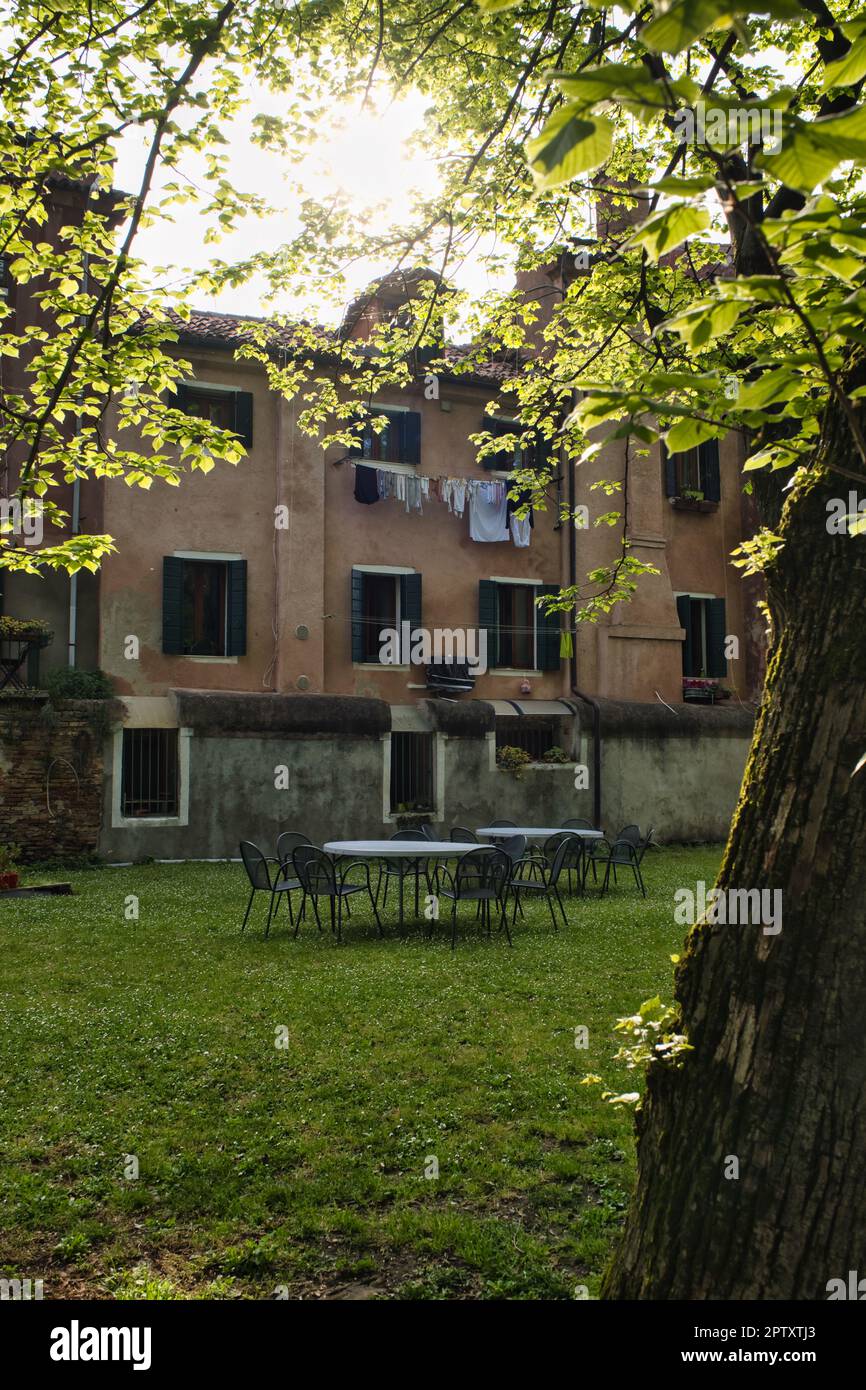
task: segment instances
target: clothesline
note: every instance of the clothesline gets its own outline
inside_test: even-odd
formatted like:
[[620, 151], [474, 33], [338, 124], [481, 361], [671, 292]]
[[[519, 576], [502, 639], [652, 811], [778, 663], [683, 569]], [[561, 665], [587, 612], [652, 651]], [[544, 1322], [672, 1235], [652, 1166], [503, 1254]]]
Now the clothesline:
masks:
[[462, 519], [468, 503], [470, 538], [478, 542], [505, 542], [510, 540], [520, 548], [528, 547], [534, 522], [531, 505], [527, 515], [519, 517], [514, 514], [517, 509], [529, 503], [531, 493], [527, 489], [515, 500], [509, 494], [509, 484], [503, 480], [482, 480], [450, 476], [409, 473], [358, 461], [352, 465], [355, 471], [355, 499], [366, 506], [391, 497], [404, 502], [407, 513], [413, 510], [423, 513], [423, 503], [434, 497], [448, 506], [449, 512]]

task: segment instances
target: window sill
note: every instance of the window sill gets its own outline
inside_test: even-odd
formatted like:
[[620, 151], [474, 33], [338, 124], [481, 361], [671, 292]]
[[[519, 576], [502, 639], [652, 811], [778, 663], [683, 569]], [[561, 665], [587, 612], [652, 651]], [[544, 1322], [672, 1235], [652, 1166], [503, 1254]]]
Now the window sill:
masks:
[[184, 653], [182, 658], [199, 664], [237, 664], [239, 658], [236, 656], [216, 656]]
[[353, 662], [353, 668], [357, 670], [407, 672], [411, 671], [412, 667], [408, 665], [374, 662]]
[[682, 497], [672, 497], [668, 499], [674, 509], [693, 512], [710, 513], [719, 510], [720, 503], [716, 501]]
[[164, 817], [126, 817], [120, 816], [112, 821], [112, 829], [153, 828], [176, 827], [186, 826], [187, 822], [180, 816]]
[[545, 674], [540, 668], [531, 669], [492, 667], [485, 674], [497, 676], [523, 677], [530, 678], [539, 676]]
[[[546, 763], [542, 762], [522, 764], [520, 768], [521, 775], [525, 772], [565, 772], [573, 776], [574, 770], [574, 763], [572, 759], [567, 763]], [[497, 764], [496, 771], [513, 775], [514, 769], [503, 767]]]

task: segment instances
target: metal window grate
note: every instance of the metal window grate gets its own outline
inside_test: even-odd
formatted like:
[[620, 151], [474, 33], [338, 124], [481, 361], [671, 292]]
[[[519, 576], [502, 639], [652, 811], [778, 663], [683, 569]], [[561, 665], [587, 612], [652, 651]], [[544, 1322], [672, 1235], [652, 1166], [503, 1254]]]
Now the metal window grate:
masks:
[[430, 811], [434, 810], [433, 774], [434, 738], [432, 734], [400, 732], [391, 734], [391, 759], [390, 806], [391, 812]]
[[124, 817], [172, 817], [178, 815], [178, 729], [124, 729], [123, 735], [122, 787], [121, 812]]
[[530, 718], [513, 717], [505, 717], [496, 719], [496, 749], [508, 746], [520, 748], [529, 754], [533, 761], [541, 761], [544, 754], [559, 743], [553, 722], [544, 722]]

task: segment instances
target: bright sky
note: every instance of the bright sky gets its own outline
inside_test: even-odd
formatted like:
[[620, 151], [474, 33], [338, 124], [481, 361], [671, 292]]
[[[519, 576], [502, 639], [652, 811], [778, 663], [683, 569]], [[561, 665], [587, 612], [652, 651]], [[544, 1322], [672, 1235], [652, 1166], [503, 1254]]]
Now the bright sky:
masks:
[[[299, 166], [287, 166], [279, 156], [250, 143], [251, 117], [255, 112], [279, 113], [279, 98], [267, 92], [255, 93], [249, 110], [236, 120], [228, 141], [229, 175], [240, 190], [258, 193], [281, 212], [269, 218], [247, 217], [236, 231], [218, 243], [204, 243], [202, 214], [194, 205], [182, 205], [173, 211], [174, 223], [158, 222], [139, 233], [135, 253], [153, 267], [172, 266], [171, 280], [181, 279], [184, 270], [205, 268], [211, 256], [230, 262], [260, 250], [273, 250], [299, 230], [298, 209], [303, 198], [325, 199], [342, 192], [358, 210], [359, 219], [366, 219], [372, 201], [382, 205], [371, 222], [372, 230], [383, 231], [407, 221], [413, 192], [430, 196], [438, 182], [437, 165], [409, 145], [423, 126], [424, 100], [417, 92], [390, 106], [381, 101], [378, 110], [360, 110], [360, 103], [346, 109], [323, 134], [320, 146]], [[236, 289], [226, 289], [218, 299], [196, 296], [196, 307], [250, 315], [271, 311], [261, 303], [268, 287], [262, 277]], [[130, 192], [139, 186], [145, 146], [142, 133], [132, 131], [119, 143], [115, 185]], [[498, 285], [476, 256], [451, 272], [455, 284], [478, 295]], [[335, 321], [342, 313], [330, 304], [307, 303], [282, 297], [271, 307], [291, 315], [306, 314], [321, 321]], [[389, 266], [358, 262], [350, 271], [353, 288], [359, 290]], [[202, 167], [191, 162], [184, 172], [195, 179]]]

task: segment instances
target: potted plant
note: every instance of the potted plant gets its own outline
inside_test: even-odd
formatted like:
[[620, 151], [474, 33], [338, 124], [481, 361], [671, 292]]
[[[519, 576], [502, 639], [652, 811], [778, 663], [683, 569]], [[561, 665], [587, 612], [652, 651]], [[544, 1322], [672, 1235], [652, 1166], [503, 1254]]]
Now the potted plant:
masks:
[[0, 843], [0, 891], [13, 890], [19, 886], [19, 875], [16, 865], [21, 852], [18, 845], [11, 843]]
[[531, 762], [530, 754], [523, 749], [509, 745], [505, 745], [496, 750], [496, 762], [499, 769], [512, 772], [516, 780], [520, 780], [525, 766]]
[[553, 745], [542, 754], [542, 760], [545, 764], [564, 765], [570, 763], [571, 759], [567, 752], [561, 746]]
[[49, 645], [53, 638], [54, 632], [45, 621], [37, 619], [18, 619], [8, 616], [0, 616], [0, 641], [10, 641], [34, 643], [41, 647]]

